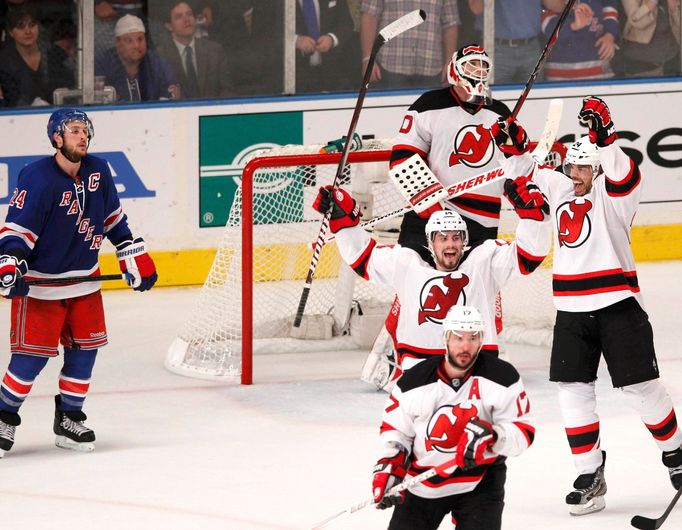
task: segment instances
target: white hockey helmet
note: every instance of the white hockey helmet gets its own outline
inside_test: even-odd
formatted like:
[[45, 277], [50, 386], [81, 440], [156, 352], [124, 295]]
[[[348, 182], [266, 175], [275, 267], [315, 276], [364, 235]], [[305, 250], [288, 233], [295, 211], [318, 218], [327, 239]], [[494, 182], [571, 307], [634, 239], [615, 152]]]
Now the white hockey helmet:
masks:
[[457, 333], [464, 332], [479, 333], [482, 340], [485, 329], [484, 321], [480, 313], [475, 307], [469, 306], [454, 305], [449, 310], [444, 319], [442, 324], [443, 328], [444, 339], [447, 347], [447, 340], [451, 332]]
[[598, 174], [600, 165], [600, 159], [598, 147], [590, 141], [589, 136], [583, 136], [572, 144], [567, 151], [563, 164], [564, 173], [570, 176], [570, 165], [583, 166], [590, 166], [592, 169], [593, 177]]
[[454, 54], [448, 66], [447, 75], [448, 81], [451, 85], [458, 86], [465, 90], [468, 96], [467, 101], [475, 103], [481, 100], [491, 100], [491, 93], [488, 82], [492, 71], [492, 61], [482, 46], [473, 44], [461, 48]]
[[452, 210], [441, 210], [433, 213], [429, 218], [425, 227], [425, 233], [427, 238], [429, 249], [433, 252], [432, 246], [433, 234], [437, 232], [458, 231], [462, 232], [462, 238], [465, 248], [468, 244], [468, 231], [467, 226], [460, 214]]

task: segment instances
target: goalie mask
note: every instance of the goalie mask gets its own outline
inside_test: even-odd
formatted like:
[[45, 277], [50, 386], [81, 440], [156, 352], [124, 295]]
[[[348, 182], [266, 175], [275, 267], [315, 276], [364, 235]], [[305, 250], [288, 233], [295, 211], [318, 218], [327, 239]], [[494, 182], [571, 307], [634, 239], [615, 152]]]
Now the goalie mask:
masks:
[[600, 160], [598, 147], [590, 141], [589, 136], [583, 136], [573, 143], [567, 151], [563, 164], [563, 169], [565, 174], [570, 176], [570, 170], [572, 165], [579, 166], [591, 166], [593, 178], [599, 174], [600, 164]]
[[491, 92], [488, 83], [492, 67], [492, 61], [482, 46], [476, 45], [470, 45], [459, 49], [453, 56], [448, 66], [448, 82], [452, 85], [462, 88], [467, 93], [467, 102], [474, 103], [487, 102], [491, 100]]

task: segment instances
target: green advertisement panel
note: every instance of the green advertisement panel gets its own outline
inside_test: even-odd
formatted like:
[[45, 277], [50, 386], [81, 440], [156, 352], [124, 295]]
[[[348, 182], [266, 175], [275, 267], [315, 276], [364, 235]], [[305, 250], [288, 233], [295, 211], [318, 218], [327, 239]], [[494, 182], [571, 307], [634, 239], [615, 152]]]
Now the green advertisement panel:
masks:
[[[303, 112], [288, 112], [215, 116], [200, 116], [199, 121], [199, 150], [200, 180], [199, 185], [200, 227], [225, 226], [241, 179], [245, 160], [256, 150], [272, 148], [288, 144], [303, 144]], [[280, 222], [274, 217], [254, 220], [262, 224]], [[276, 195], [278, 187], [275, 180], [278, 176], [272, 176], [272, 191]], [[259, 182], [260, 186], [268, 186], [269, 182]], [[277, 200], [273, 195], [270, 200]]]

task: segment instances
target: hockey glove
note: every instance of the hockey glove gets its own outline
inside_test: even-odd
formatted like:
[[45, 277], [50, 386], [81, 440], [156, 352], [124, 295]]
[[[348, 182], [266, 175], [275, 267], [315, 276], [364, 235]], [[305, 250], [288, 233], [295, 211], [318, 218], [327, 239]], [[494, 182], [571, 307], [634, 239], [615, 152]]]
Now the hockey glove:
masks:
[[402, 482], [407, 472], [407, 460], [408, 454], [406, 449], [399, 444], [393, 443], [387, 447], [387, 456], [379, 459], [373, 470], [372, 490], [377, 509], [385, 509], [398, 504], [402, 504], [404, 500], [404, 492], [394, 495], [385, 495], [389, 490]]
[[533, 219], [539, 221], [544, 220], [545, 216], [549, 215], [549, 206], [536, 184], [527, 176], [521, 176], [513, 180], [507, 179], [504, 185], [504, 193], [514, 208], [518, 216], [523, 219]]
[[583, 99], [583, 104], [578, 116], [581, 125], [589, 128], [589, 135], [590, 141], [600, 147], [604, 147], [612, 144], [618, 138], [611, 116], [609, 109], [605, 102], [600, 98], [592, 96], [588, 96]]
[[516, 121], [509, 121], [501, 116], [491, 127], [491, 134], [500, 151], [508, 158], [509, 157], [524, 154], [529, 148], [529, 139], [523, 127]]
[[478, 419], [471, 419], [466, 425], [458, 443], [455, 460], [458, 467], [464, 469], [468, 469], [493, 462], [497, 457], [486, 457], [485, 452], [495, 443], [496, 435], [490, 423], [486, 421]]
[[26, 261], [22, 259], [21, 260], [12, 255], [2, 255], [0, 258], [0, 295], [9, 298], [27, 296], [29, 289], [29, 285], [23, 277], [26, 273], [28, 269]]
[[358, 225], [361, 214], [359, 207], [354, 199], [348, 192], [341, 188], [333, 190], [331, 185], [321, 187], [313, 204], [313, 208], [322, 214], [326, 214], [331, 207], [330, 223], [329, 224], [331, 232], [335, 233], [344, 228]]
[[147, 252], [145, 242], [141, 237], [136, 239], [123, 241], [116, 246], [117, 250], [116, 255], [119, 261], [120, 270], [127, 275], [126, 281], [135, 291], [145, 291], [151, 289], [154, 285], [158, 278], [153, 260]]

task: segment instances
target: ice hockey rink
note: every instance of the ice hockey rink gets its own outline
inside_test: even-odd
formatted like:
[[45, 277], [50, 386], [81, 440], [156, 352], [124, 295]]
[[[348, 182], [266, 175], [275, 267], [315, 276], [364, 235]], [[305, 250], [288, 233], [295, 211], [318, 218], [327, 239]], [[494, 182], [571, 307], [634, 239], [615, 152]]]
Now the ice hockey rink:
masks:
[[[108, 290], [105, 295], [110, 344], [101, 352], [85, 409], [98, 440], [94, 454], [77, 453], [55, 448], [52, 431], [53, 401], [60, 361], [52, 360], [41, 375], [22, 411], [23, 424], [17, 430], [15, 448], [0, 461], [0, 527], [38, 530], [65, 528], [117, 529], [236, 529], [305, 529], [370, 495], [371, 469], [379, 453], [378, 426], [386, 395], [357, 380], [365, 353], [357, 352], [275, 354], [256, 357], [253, 386], [209, 382], [173, 375], [162, 367], [166, 349], [192, 307], [197, 288], [159, 288], [147, 293]], [[605, 511], [579, 518], [569, 516], [564, 498], [576, 476], [561, 424], [554, 386], [547, 381], [547, 351], [541, 348], [509, 345], [509, 355], [520, 370], [531, 398], [537, 429], [535, 444], [521, 457], [510, 459], [503, 526], [505, 530], [532, 529], [625, 529], [634, 514], [658, 517], [674, 494], [658, 450], [643, 425], [610, 384], [605, 370], [598, 383], [603, 448], [607, 450], [606, 478], [608, 486]], [[654, 328], [662, 378], [682, 414], [682, 354], [679, 347], [681, 262], [639, 263], [640, 283]], [[385, 529], [391, 513], [370, 507], [330, 525], [331, 529]], [[662, 526], [671, 530], [682, 528], [682, 502]], [[0, 329], [8, 329], [9, 302], [0, 301]], [[8, 364], [7, 335], [3, 334], [1, 370]], [[452, 528], [447, 520], [440, 528]]]

